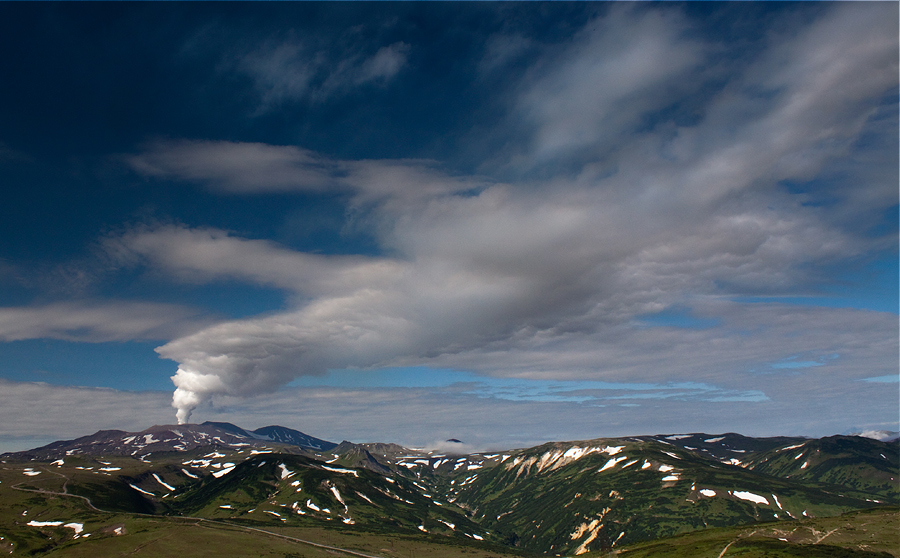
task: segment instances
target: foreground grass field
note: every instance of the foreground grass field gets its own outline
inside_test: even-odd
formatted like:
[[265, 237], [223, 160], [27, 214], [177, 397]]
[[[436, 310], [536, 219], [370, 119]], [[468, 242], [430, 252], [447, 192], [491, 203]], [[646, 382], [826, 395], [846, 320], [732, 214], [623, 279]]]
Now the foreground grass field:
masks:
[[900, 508], [882, 508], [849, 513], [836, 517], [765, 523], [737, 528], [721, 528], [698, 531], [686, 535], [634, 545], [617, 553], [620, 558], [653, 558], [660, 557], [683, 558], [778, 558], [783, 557], [834, 558], [888, 558], [900, 556]]

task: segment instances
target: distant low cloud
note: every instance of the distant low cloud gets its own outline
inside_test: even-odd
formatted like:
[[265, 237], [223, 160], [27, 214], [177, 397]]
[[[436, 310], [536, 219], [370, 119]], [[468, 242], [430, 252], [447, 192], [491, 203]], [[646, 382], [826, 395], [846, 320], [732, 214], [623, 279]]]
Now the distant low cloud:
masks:
[[100, 429], [119, 429], [142, 430], [151, 424], [163, 424], [171, 422], [171, 413], [166, 410], [166, 403], [171, 394], [164, 392], [133, 392], [102, 388], [59, 386], [38, 382], [15, 382], [0, 378], [0, 448], [18, 438], [43, 439], [45, 443], [61, 439], [71, 439], [93, 433]]
[[[862, 383], [862, 387], [813, 399], [799, 397], [794, 392], [775, 393], [771, 401], [748, 403], [736, 401], [691, 403], [691, 413], [685, 413], [681, 400], [627, 401], [627, 406], [611, 401], [602, 406], [562, 402], [527, 402], [485, 399], [478, 396], [420, 388], [364, 389], [315, 387], [299, 389], [286, 388], [270, 394], [247, 397], [222, 396], [201, 406], [204, 420], [227, 421], [252, 429], [276, 423], [336, 442], [346, 439], [356, 442], [394, 442], [410, 447], [446, 447], [442, 441], [453, 438], [463, 441], [463, 448], [478, 451], [509, 449], [560, 440], [561, 431], [571, 440], [647, 434], [701, 432], [716, 434], [735, 431], [754, 436], [789, 435], [823, 436], [845, 431], [848, 423], [861, 425], [857, 430], [897, 430], [897, 423], [874, 420], [866, 406], [843, 404], [849, 398], [861, 398], [875, 405], [896, 404], [895, 397], [883, 385]], [[166, 405], [172, 394], [165, 392], [137, 392], [0, 380], [0, 451], [31, 448], [61, 439], [73, 439], [103, 429], [141, 431], [151, 424], [171, 424], [172, 416]], [[822, 414], [822, 408], [841, 410]], [[787, 426], [784, 416], [794, 417]]]

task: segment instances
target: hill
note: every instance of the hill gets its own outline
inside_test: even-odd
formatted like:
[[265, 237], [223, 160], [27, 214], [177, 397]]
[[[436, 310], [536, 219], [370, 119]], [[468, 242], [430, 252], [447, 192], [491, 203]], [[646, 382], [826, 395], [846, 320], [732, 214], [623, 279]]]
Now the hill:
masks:
[[[189, 518], [206, 521], [224, 521], [242, 528], [294, 530], [323, 529], [327, 532], [483, 545], [515, 552], [577, 555], [614, 550], [644, 542], [694, 532], [774, 521], [800, 522], [900, 504], [898, 444], [847, 435], [813, 440], [798, 438], [751, 438], [733, 434], [662, 435], [550, 443], [506, 452], [453, 455], [403, 448], [394, 444], [336, 444], [276, 426], [250, 431], [223, 422], [198, 425], [156, 426], [138, 433], [107, 431], [14, 454], [2, 455], [0, 528], [8, 544], [33, 552], [41, 548], [33, 537], [50, 529], [70, 536], [45, 535], [50, 540], [67, 544], [82, 539], [63, 527], [74, 517], [56, 512], [51, 501], [70, 507], [80, 502], [87, 515], [117, 514], [123, 517]], [[33, 511], [40, 497], [44, 511]]]

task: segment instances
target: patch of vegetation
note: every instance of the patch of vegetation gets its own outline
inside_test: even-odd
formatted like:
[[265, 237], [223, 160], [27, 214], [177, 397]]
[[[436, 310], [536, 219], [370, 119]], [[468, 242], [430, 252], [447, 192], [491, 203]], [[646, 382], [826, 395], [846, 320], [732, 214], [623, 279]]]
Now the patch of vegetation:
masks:
[[112, 480], [104, 482], [72, 482], [66, 487], [69, 493], [88, 498], [94, 506], [102, 510], [122, 512], [152, 514], [159, 510], [159, 506], [145, 497], [126, 483], [118, 480]]
[[724, 551], [723, 558], [830, 558], [834, 557], [857, 558], [894, 558], [900, 554], [900, 530], [896, 527], [900, 521], [900, 508], [881, 508], [848, 513], [837, 517], [776, 522], [739, 527], [703, 530], [670, 538], [632, 545], [618, 551], [618, 558], [717, 558]]

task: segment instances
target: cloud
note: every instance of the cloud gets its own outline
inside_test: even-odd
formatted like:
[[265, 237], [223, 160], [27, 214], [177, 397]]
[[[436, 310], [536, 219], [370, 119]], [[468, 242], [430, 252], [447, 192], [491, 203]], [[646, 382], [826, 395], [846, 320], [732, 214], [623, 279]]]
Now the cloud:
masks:
[[373, 81], [386, 80], [395, 76], [403, 67], [406, 63], [410, 45], [403, 42], [399, 42], [381, 48], [370, 58], [366, 59], [349, 73], [347, 80], [358, 85]]
[[[248, 194], [329, 189], [343, 192], [384, 255], [373, 259], [300, 254], [268, 242], [237, 238], [222, 230], [163, 227], [133, 231], [111, 241], [127, 253], [182, 280], [211, 281], [224, 276], [292, 291], [291, 306], [275, 314], [221, 323], [165, 343], [157, 352], [180, 364], [175, 377], [180, 421], [211, 396], [253, 396], [273, 392], [296, 376], [321, 374], [331, 368], [430, 365], [503, 376], [644, 381], [666, 384], [689, 378], [738, 393], [771, 395], [761, 384], [802, 391], [805, 405], [821, 397], [830, 401], [843, 378], [868, 378], [896, 365], [897, 319], [874, 312], [738, 302], [741, 297], [763, 294], [813, 294], [833, 265], [897, 246], [894, 229], [876, 238], [846, 218], [830, 199], [834, 189], [816, 185], [834, 179], [832, 161], [856, 157], [862, 135], [891, 132], [883, 125], [885, 96], [896, 88], [896, 31], [884, 23], [882, 5], [833, 5], [815, 13], [810, 22], [767, 35], [757, 52], [714, 79], [701, 70], [715, 47], [691, 37], [691, 22], [677, 10], [618, 5], [532, 65], [508, 100], [510, 118], [523, 121], [502, 131], [523, 139], [511, 140], [503, 172], [513, 167], [529, 179], [503, 180], [453, 173], [428, 160], [336, 160], [294, 147], [222, 142], [160, 142], [127, 159], [135, 170], [149, 176], [198, 182], [216, 191]], [[841, 176], [841, 194], [849, 205], [883, 211], [896, 204], [896, 164], [892, 176], [853, 188], [855, 175]], [[679, 306], [716, 326], [707, 328], [651, 327], [639, 317]], [[662, 115], [699, 87], [707, 97], [687, 124]], [[817, 367], [774, 372], [769, 364], [801, 354], [807, 362], [836, 353], [840, 358]], [[799, 192], [790, 185], [810, 182]]]
[[515, 112], [533, 126], [529, 154], [539, 160], [559, 157], [564, 153], [588, 147], [594, 152], [611, 149], [610, 143], [643, 122], [648, 112], [663, 108], [674, 99], [690, 90], [686, 82], [704, 60], [704, 45], [690, 36], [690, 22], [675, 10], [649, 10], [627, 5], [614, 5], [606, 16], [594, 19], [578, 33], [567, 47], [546, 57], [525, 82], [516, 101]]
[[171, 421], [171, 413], [166, 410], [166, 401], [171, 397], [169, 392], [133, 392], [102, 388], [58, 386], [37, 382], [14, 382], [0, 378], [0, 444], [17, 437], [28, 437], [48, 439], [46, 443], [60, 439], [69, 439], [90, 434], [100, 429], [142, 430], [150, 423], [164, 424]]
[[486, 42], [483, 55], [478, 64], [479, 71], [485, 77], [490, 77], [491, 74], [520, 59], [527, 53], [536, 47], [532, 40], [520, 34], [512, 33], [500, 33], [489, 38]]
[[273, 146], [256, 143], [194, 141], [180, 140], [176, 141], [157, 141], [147, 145], [142, 153], [123, 157], [124, 161], [134, 170], [146, 176], [167, 179], [175, 179], [206, 183], [214, 189], [234, 193], [300, 191], [322, 191], [336, 183], [335, 175], [338, 169], [335, 163], [324, 159], [307, 150], [289, 146]]
[[[275, 393], [248, 397], [221, 396], [199, 408], [204, 420], [231, 422], [251, 429], [278, 423], [331, 441], [391, 442], [410, 447], [433, 447], [436, 440], [459, 439], [474, 451], [527, 447], [564, 438], [572, 440], [663, 433], [704, 432], [713, 434], [736, 431], [755, 436], [790, 435], [823, 436], [845, 431], [851, 423], [867, 430], [898, 430], [895, 413], [888, 422], [875, 409], [896, 404], [896, 391], [885, 390], [883, 385], [847, 382], [846, 390], [813, 399], [798, 398], [795, 392], [773, 390], [772, 400], [760, 402], [723, 401], [691, 402], [691, 413], [684, 412], [684, 402], [670, 400], [636, 401], [609, 400], [602, 406], [563, 402], [488, 400], [472, 394], [422, 388], [366, 389], [315, 387], [282, 389]], [[171, 394], [163, 392], [136, 392], [0, 380], [0, 451], [24, 449], [59, 440], [88, 435], [100, 429], [143, 430], [149, 424], [169, 424], [172, 417], [165, 404]], [[872, 405], [845, 405], [847, 399], [870, 401]], [[835, 410], [823, 415], [822, 408]]]
[[121, 160], [135, 172], [148, 177], [201, 183], [215, 192], [238, 194], [253, 194], [295, 192], [332, 192], [353, 195], [356, 203], [363, 204], [389, 199], [429, 199], [433, 197], [472, 190], [483, 186], [487, 182], [477, 177], [453, 177], [442, 172], [436, 162], [424, 160], [342, 160], [330, 159], [308, 150], [292, 146], [276, 146], [258, 143], [190, 140], [159, 140], [145, 145], [141, 153], [120, 156]]
[[132, 229], [122, 234], [108, 236], [101, 243], [104, 251], [117, 266], [147, 265], [186, 282], [202, 283], [225, 279], [234, 279], [260, 285], [272, 286], [311, 296], [341, 288], [352, 289], [380, 283], [398, 274], [400, 263], [384, 259], [360, 256], [325, 256], [294, 251], [267, 240], [253, 240], [236, 237], [223, 230], [211, 228], [190, 228], [174, 225], [156, 227], [144, 226]]
[[410, 45], [404, 42], [397, 42], [379, 48], [373, 53], [360, 46], [347, 46], [338, 52], [323, 45], [317, 47], [314, 40], [289, 39], [279, 42], [274, 41], [237, 55], [222, 66], [247, 76], [252, 80], [260, 100], [259, 113], [265, 113], [288, 102], [308, 101], [318, 103], [362, 86], [385, 84], [399, 73], [407, 63]]
[[46, 338], [95, 343], [112, 341], [168, 339], [189, 333], [208, 325], [210, 321], [195, 310], [181, 306], [169, 304], [125, 301], [105, 301], [101, 302], [60, 302], [37, 306], [0, 308], [0, 340], [7, 341]]

